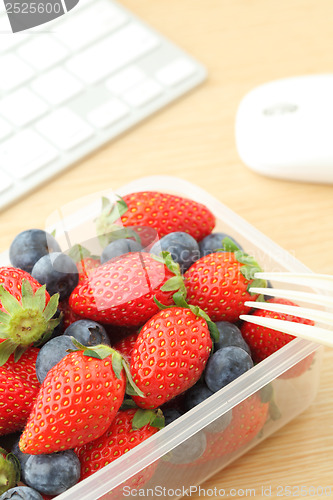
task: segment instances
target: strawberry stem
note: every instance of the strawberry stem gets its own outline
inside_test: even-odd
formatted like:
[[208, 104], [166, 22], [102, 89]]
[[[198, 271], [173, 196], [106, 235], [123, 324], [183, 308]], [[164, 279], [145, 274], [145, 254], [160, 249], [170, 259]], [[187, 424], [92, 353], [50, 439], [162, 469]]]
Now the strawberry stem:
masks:
[[162, 412], [160, 409], [154, 410], [150, 410], [138, 409], [135, 414], [132, 421], [132, 429], [137, 430], [148, 424], [152, 426], [160, 429], [165, 426], [165, 420]]

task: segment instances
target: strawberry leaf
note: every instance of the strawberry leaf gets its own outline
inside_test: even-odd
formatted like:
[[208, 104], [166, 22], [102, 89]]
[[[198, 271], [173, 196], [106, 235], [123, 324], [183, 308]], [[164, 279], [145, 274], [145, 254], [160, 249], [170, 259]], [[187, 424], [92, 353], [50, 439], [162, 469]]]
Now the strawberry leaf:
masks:
[[159, 408], [156, 412], [156, 410], [150, 410], [138, 409], [135, 414], [132, 421], [132, 426], [133, 430], [137, 430], [143, 427], [148, 424], [152, 426], [160, 429], [165, 426], [165, 420], [162, 412]]
[[55, 293], [50, 299], [43, 312], [43, 315], [46, 321], [48, 321], [52, 319], [55, 314], [56, 313], [59, 301], [59, 293]]
[[22, 308], [18, 300], [12, 295], [1, 285], [0, 288], [0, 300], [4, 309], [8, 312], [8, 314], [12, 315], [21, 311]]
[[20, 345], [21, 346], [16, 347], [14, 354], [14, 362], [17, 362], [28, 348], [28, 346], [24, 346]]
[[161, 291], [168, 291], [179, 290], [184, 284], [182, 278], [179, 276], [173, 276], [167, 280], [161, 288]]
[[114, 351], [112, 355], [112, 367], [117, 379], [120, 379], [123, 368], [123, 359], [121, 355], [116, 351]]
[[22, 308], [27, 309], [33, 309], [35, 308], [34, 303], [34, 296], [32, 287], [29, 281], [23, 278], [22, 283], [21, 291], [22, 293]]
[[15, 350], [17, 346], [17, 345], [10, 340], [11, 339], [7, 339], [0, 343], [0, 366], [4, 365], [7, 361], [10, 356]]
[[132, 428], [135, 430], [141, 429], [143, 427], [149, 424], [151, 420], [154, 416], [154, 412], [152, 410], [148, 410], [138, 409], [135, 414], [132, 421]]
[[223, 250], [229, 252], [235, 252], [239, 250], [239, 248], [236, 244], [231, 238], [227, 237], [224, 237], [222, 241]]
[[72, 247], [71, 247], [68, 253], [69, 257], [71, 257], [74, 262], [79, 262], [83, 259], [90, 256], [91, 252], [80, 244], [76, 244]]

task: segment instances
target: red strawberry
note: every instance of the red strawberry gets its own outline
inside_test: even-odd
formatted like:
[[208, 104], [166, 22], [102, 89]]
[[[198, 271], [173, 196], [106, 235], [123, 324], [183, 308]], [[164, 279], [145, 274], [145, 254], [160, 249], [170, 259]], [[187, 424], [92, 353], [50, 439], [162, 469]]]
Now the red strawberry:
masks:
[[[257, 363], [261, 361], [288, 343], [295, 338], [294, 336], [264, 327], [245, 322], [241, 328], [242, 335], [250, 347], [253, 360]], [[311, 325], [315, 324], [312, 321], [286, 314], [278, 313], [265, 310], [256, 310], [254, 316], [269, 317]], [[274, 298], [266, 302], [297, 306], [293, 302], [283, 299]]]
[[237, 254], [232, 252], [218, 252], [207, 255], [201, 258], [197, 261], [185, 272], [184, 277], [185, 285], [187, 289], [187, 300], [189, 304], [196, 305], [209, 315], [212, 321], [225, 321], [234, 322], [238, 319], [240, 314], [245, 314], [251, 309], [243, 304], [247, 301], [256, 300], [257, 296], [249, 294], [248, 289], [253, 280], [247, 279], [242, 272], [244, 268], [250, 269], [237, 259]]
[[0, 369], [0, 436], [21, 430], [25, 425], [31, 411], [37, 393], [36, 388], [28, 383], [22, 378], [2, 366]]
[[[67, 355], [49, 371], [38, 393], [37, 399], [19, 443], [21, 451], [32, 454], [38, 454], [55, 452], [72, 448], [96, 439], [104, 433], [114, 418], [124, 398], [126, 379], [121, 356], [109, 347], [95, 345], [94, 349], [88, 349], [84, 351], [75, 351]], [[99, 355], [103, 354], [104, 359], [98, 359], [89, 355]]]
[[[111, 424], [106, 432], [99, 438], [75, 450], [81, 462], [81, 480], [84, 479], [126, 453], [151, 436], [156, 433], [159, 429], [148, 422], [143, 426], [139, 428], [133, 428], [133, 420], [137, 412], [136, 408], [123, 411], [119, 411], [116, 417]], [[135, 486], [142, 485], [143, 476], [147, 481], [146, 469]]]
[[26, 350], [22, 355], [19, 360], [15, 362], [14, 355], [12, 354], [7, 361], [3, 366], [5, 368], [19, 376], [23, 379], [38, 391], [40, 384], [36, 375], [35, 364], [36, 366], [36, 360], [39, 352], [39, 348], [31, 347]]
[[177, 231], [186, 232], [199, 241], [212, 232], [215, 225], [215, 218], [209, 209], [202, 204], [179, 196], [154, 191], [152, 192], [139, 192], [128, 194], [123, 197], [123, 201], [127, 204], [128, 208], [126, 212], [122, 215], [121, 220], [125, 227], [138, 226], [142, 226], [154, 228], [157, 232], [160, 238], [172, 232]]
[[10, 355], [15, 352], [15, 360], [19, 359], [23, 352], [32, 344], [40, 341], [44, 341], [52, 332], [55, 326], [59, 323], [59, 319], [52, 319], [57, 310], [58, 298], [58, 293], [51, 298], [43, 285], [43, 287], [25, 271], [11, 267], [2, 267], [0, 270], [0, 339], [4, 340], [0, 345], [0, 365], [6, 362]]
[[59, 310], [63, 313], [63, 326], [64, 330], [73, 323], [78, 320], [82, 319], [82, 316], [75, 313], [74, 312], [70, 306], [69, 307], [68, 298], [67, 300], [61, 301], [58, 306]]
[[88, 257], [84, 258], [76, 264], [79, 274], [79, 283], [81, 283], [92, 273], [94, 269], [98, 268], [101, 264], [100, 259], [92, 257]]
[[171, 278], [175, 278], [174, 273], [164, 264], [158, 261], [148, 253], [140, 252], [133, 252], [115, 258], [101, 266], [92, 273], [89, 278], [75, 288], [70, 296], [69, 305], [76, 314], [104, 323], [122, 326], [140, 326], [159, 310], [154, 300], [154, 296], [165, 305], [172, 305], [172, 296], [175, 290], [169, 291], [161, 291], [162, 286]]
[[183, 307], [173, 307], [161, 311], [156, 314], [144, 325], [139, 334], [132, 354], [131, 365], [131, 372], [134, 382], [146, 397], [132, 396], [137, 405], [143, 408], [156, 408], [185, 391], [197, 382], [204, 369], [212, 348], [212, 342], [206, 320], [195, 314], [190, 309]]
[[4, 449], [0, 447], [0, 495], [4, 494], [8, 490], [16, 486], [19, 480], [20, 476], [20, 469], [19, 464], [17, 460], [13, 455], [9, 453]]
[[259, 394], [256, 393], [233, 408], [232, 413], [232, 418], [231, 422], [225, 430], [219, 433], [214, 434], [207, 432], [207, 448], [203, 455], [197, 460], [197, 464], [218, 458], [224, 455], [232, 453], [236, 451], [243, 446], [247, 445], [259, 432], [267, 420], [269, 408], [269, 403], [261, 401]]
[[139, 333], [135, 332], [121, 339], [116, 343], [113, 345], [114, 349], [121, 353], [121, 354], [128, 363], [130, 363], [133, 350], [137, 340], [138, 334]]

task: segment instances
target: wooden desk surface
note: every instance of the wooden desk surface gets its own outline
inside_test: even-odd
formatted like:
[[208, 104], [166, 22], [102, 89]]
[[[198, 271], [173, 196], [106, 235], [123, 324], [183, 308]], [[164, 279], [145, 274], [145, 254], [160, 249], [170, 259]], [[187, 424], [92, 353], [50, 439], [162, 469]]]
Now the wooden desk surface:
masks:
[[[202, 61], [208, 68], [209, 78], [202, 86], [122, 137], [81, 162], [70, 170], [1, 214], [0, 251], [6, 249], [18, 231], [32, 227], [44, 227], [46, 216], [59, 206], [76, 198], [109, 186], [115, 189], [121, 185], [140, 176], [155, 174], [175, 175], [198, 184], [279, 244], [316, 272], [333, 274], [333, 186], [286, 182], [262, 177], [248, 170], [239, 159], [234, 143], [234, 120], [237, 107], [244, 94], [257, 85], [276, 78], [313, 73], [332, 72], [333, 32], [332, 26], [333, 4], [330, 0], [121, 0], [125, 5]], [[333, 351], [327, 350], [324, 358], [321, 387], [315, 403], [303, 414], [222, 472], [205, 483], [203, 488], [256, 488], [258, 498], [261, 485], [272, 485], [272, 498], [276, 498], [276, 486], [332, 486], [333, 434]]]

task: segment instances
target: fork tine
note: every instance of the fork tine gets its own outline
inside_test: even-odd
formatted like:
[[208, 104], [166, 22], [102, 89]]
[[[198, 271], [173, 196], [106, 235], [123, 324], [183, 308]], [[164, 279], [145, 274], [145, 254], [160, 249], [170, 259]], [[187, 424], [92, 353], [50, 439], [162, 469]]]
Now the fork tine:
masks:
[[333, 308], [333, 297], [328, 295], [321, 295], [300, 291], [281, 289], [271, 288], [267, 288], [251, 287], [249, 291], [252, 293], [267, 295], [286, 299], [311, 303], [328, 307]]
[[311, 341], [320, 344], [325, 345], [329, 347], [333, 347], [333, 337], [332, 332], [326, 329], [304, 324], [297, 323], [273, 318], [262, 317], [250, 315], [241, 315], [240, 319], [257, 325], [266, 327]]
[[333, 276], [324, 274], [306, 273], [299, 273], [277, 272], [258, 272], [254, 274], [256, 278], [268, 280], [275, 280], [281, 282], [314, 287], [324, 290], [333, 291]]
[[244, 304], [252, 308], [271, 311], [273, 312], [289, 314], [299, 317], [311, 320], [316, 321], [330, 325], [333, 325], [333, 314], [325, 311], [306, 308], [301, 307], [297, 306], [292, 306], [284, 304], [275, 303], [259, 302], [248, 301]]

